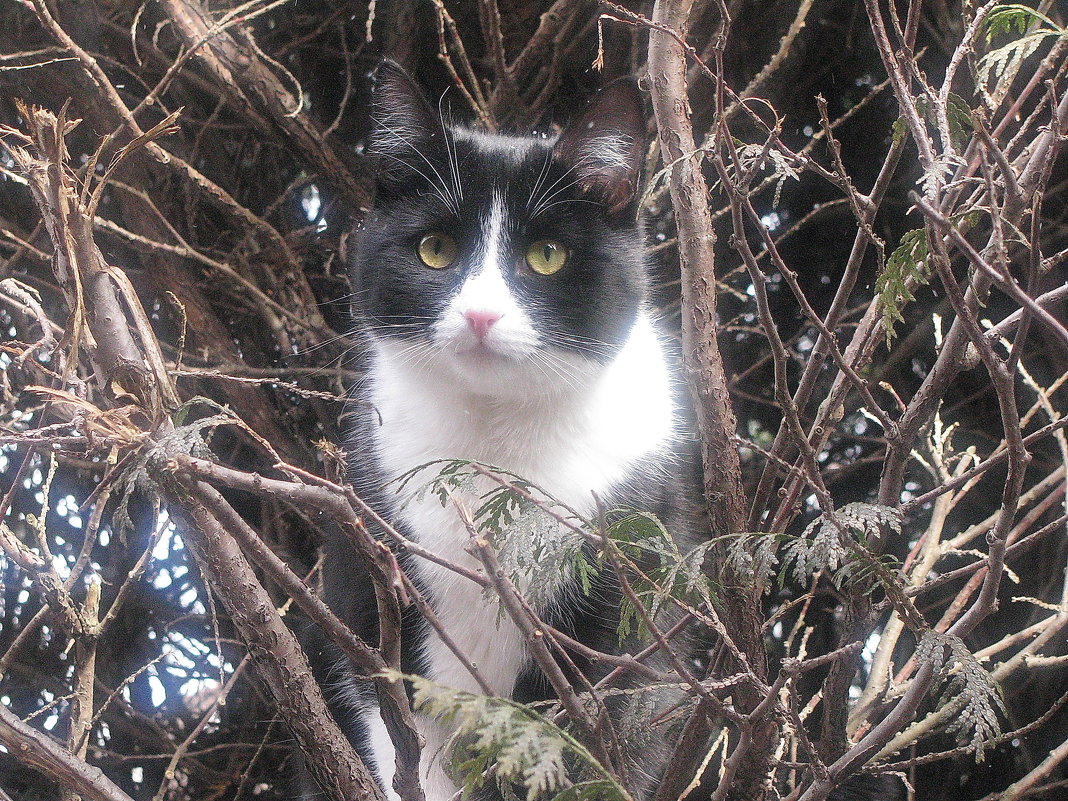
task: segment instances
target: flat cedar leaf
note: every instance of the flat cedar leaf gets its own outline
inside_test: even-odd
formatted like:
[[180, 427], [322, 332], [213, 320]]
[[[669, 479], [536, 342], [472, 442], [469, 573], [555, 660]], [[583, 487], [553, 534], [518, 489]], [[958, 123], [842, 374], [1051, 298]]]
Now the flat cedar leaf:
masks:
[[762, 587], [766, 593], [770, 588], [769, 584], [776, 575], [775, 567], [780, 563], [778, 551], [781, 544], [790, 542], [794, 537], [789, 534], [757, 532], [743, 532], [713, 539], [711, 543], [724, 547], [724, 566], [728, 572], [733, 572], [736, 578], [752, 582]]
[[1004, 77], [1014, 75], [1025, 59], [1032, 55], [1047, 38], [1065, 36], [1065, 30], [1039, 11], [1021, 4], [1007, 4], [995, 7], [986, 17], [984, 35], [988, 46], [999, 36], [1014, 36], [1012, 40], [984, 55], [976, 65], [977, 79], [981, 84], [987, 84], [992, 78], [999, 80]]
[[[946, 109], [951, 141], [955, 149], [961, 149], [966, 145], [970, 132], [973, 127], [970, 108], [966, 100], [959, 95], [951, 92], [948, 96]], [[915, 99], [915, 107], [918, 113], [931, 126], [937, 128], [938, 124], [937, 116], [934, 111], [928, 97], [921, 95]], [[903, 118], [899, 118], [894, 125], [901, 125], [903, 135], [905, 131], [905, 122]]]
[[575, 576], [578, 578], [583, 596], [589, 596], [592, 589], [592, 581], [598, 571], [598, 565], [588, 559], [583, 549], [579, 547], [572, 554], [570, 563]]
[[554, 796], [550, 801], [599, 801], [604, 798], [610, 798], [614, 788], [612, 784], [604, 780], [595, 780], [575, 784], [563, 790]]
[[[148, 466], [155, 459], [177, 453], [186, 454], [209, 461], [217, 461], [208, 444], [212, 429], [225, 426], [242, 426], [241, 420], [225, 407], [210, 399], [198, 396], [189, 400], [173, 413], [176, 421], [174, 429], [151, 448], [141, 453], [122, 473], [118, 482], [119, 494], [113, 517], [117, 530], [121, 533], [134, 527], [129, 514], [129, 505], [134, 491], [139, 490], [149, 497], [158, 497], [159, 493], [154, 475]], [[219, 411], [219, 413], [186, 422], [192, 409], [201, 403]]]
[[[634, 510], [619, 510], [621, 515], [608, 529], [609, 542], [640, 566], [642, 575], [632, 576], [631, 585], [636, 595], [651, 617], [655, 617], [670, 597], [693, 607], [715, 603], [716, 595], [713, 587], [702, 567], [713, 541], [705, 542], [684, 555], [663, 524], [654, 514]], [[649, 634], [644, 617], [638, 613], [631, 599], [624, 597], [621, 601], [617, 632], [620, 642], [627, 638], [636, 626], [639, 638], [647, 638]]]
[[[790, 539], [787, 543], [782, 560], [782, 570], [792, 572], [796, 581], [803, 586], [816, 572], [825, 571], [836, 587], [840, 588], [848, 582], [861, 580], [876, 574], [873, 556], [863, 547], [869, 538], [885, 527], [897, 533], [901, 531], [902, 519], [900, 511], [884, 505], [861, 502], [854, 502], [845, 505], [835, 511], [833, 520], [821, 515], [807, 526], [802, 536]], [[847, 537], [852, 537], [863, 549], [862, 554], [855, 551]], [[869, 570], [860, 569], [868, 564]]]
[[928, 265], [929, 247], [925, 229], [915, 229], [906, 233], [902, 236], [898, 247], [888, 257], [877, 279], [875, 290], [881, 310], [888, 349], [892, 344], [895, 333], [895, 323], [903, 321], [902, 310], [906, 304], [915, 299], [909, 287], [909, 281], [914, 280], [925, 285], [928, 280]]
[[939, 670], [935, 687], [941, 687], [941, 707], [951, 706], [954, 713], [948, 728], [962, 744], [974, 749], [977, 763], [983, 761], [985, 748], [1001, 734], [999, 713], [1006, 714], [1000, 688], [989, 672], [984, 668], [959, 637], [946, 633], [927, 631], [921, 638], [916, 651], [916, 659], [921, 662], [931, 662]]
[[904, 117], [899, 117], [892, 125], [892, 138], [895, 145], [899, 143], [907, 134], [908, 130], [906, 121]]
[[992, 78], [996, 80], [1016, 72], [1024, 60], [1033, 54], [1047, 37], [1064, 35], [1062, 33], [1043, 29], [1013, 41], [984, 55], [977, 65], [977, 80], [982, 84], [988, 83]]
[[966, 145], [973, 126], [971, 115], [971, 110], [968, 104], [961, 96], [951, 92], [947, 99], [947, 115], [952, 143], [955, 149], [960, 150]]
[[629, 637], [637, 620], [637, 611], [630, 599], [624, 596], [620, 601], [620, 610], [616, 633], [618, 641], [621, 643]]
[[632, 553], [638, 552], [670, 550], [674, 548], [673, 540], [664, 525], [655, 515], [638, 510], [624, 510], [624, 514], [609, 527], [609, 536], [622, 550]]
[[[484, 783], [486, 770], [493, 767], [499, 781], [523, 787], [526, 801], [555, 801], [559, 799], [597, 799], [601, 801], [631, 801], [628, 794], [585, 747], [564, 730], [528, 706], [508, 699], [487, 696], [442, 686], [421, 677], [388, 670], [383, 674], [396, 681], [409, 681], [413, 689], [413, 706], [419, 712], [449, 724], [455, 731], [446, 747], [451, 758], [450, 771], [459, 774], [464, 797], [468, 797]], [[575, 783], [568, 777], [571, 771], [591, 778]]]
[[[491, 465], [461, 460], [442, 460], [418, 465], [394, 481], [398, 493], [406, 491], [415, 501], [433, 495], [443, 507], [449, 507], [460, 498], [470, 507], [473, 526], [490, 540], [509, 579], [536, 606], [542, 606], [555, 597], [561, 582], [572, 576], [577, 579], [584, 594], [589, 594], [598, 566], [587, 559], [583, 549], [583, 530], [592, 530], [592, 525], [570, 508], [522, 477]], [[487, 588], [486, 598], [496, 598], [492, 590]], [[497, 478], [485, 476], [486, 471]]]
[[1020, 4], [1006, 4], [994, 7], [986, 17], [984, 34], [987, 44], [991, 44], [994, 38], [1000, 35], [1017, 33], [1021, 35], [1026, 34], [1029, 27], [1033, 22], [1041, 23], [1056, 32], [1064, 32], [1061, 28], [1048, 17], [1033, 8]]

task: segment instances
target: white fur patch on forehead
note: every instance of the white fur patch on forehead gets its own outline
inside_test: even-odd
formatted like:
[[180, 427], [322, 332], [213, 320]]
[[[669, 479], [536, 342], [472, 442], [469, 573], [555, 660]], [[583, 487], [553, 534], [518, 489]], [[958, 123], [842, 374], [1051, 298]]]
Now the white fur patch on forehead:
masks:
[[451, 132], [455, 140], [472, 144], [481, 151], [512, 161], [517, 164], [522, 162], [535, 147], [539, 146], [539, 140], [528, 136], [512, 136], [504, 134], [489, 133], [462, 128], [452, 128]]
[[507, 222], [507, 210], [503, 193], [495, 186], [492, 195], [489, 214], [483, 218], [482, 235], [482, 262], [479, 272], [483, 272], [489, 267], [495, 267], [500, 271], [499, 261]]
[[500, 315], [502, 324], [507, 317], [525, 316], [513, 295], [505, 279], [505, 266], [502, 262], [506, 224], [506, 210], [503, 196], [495, 191], [489, 212], [483, 220], [479, 264], [466, 279], [450, 305], [462, 315], [469, 311], [479, 311], [494, 312]]

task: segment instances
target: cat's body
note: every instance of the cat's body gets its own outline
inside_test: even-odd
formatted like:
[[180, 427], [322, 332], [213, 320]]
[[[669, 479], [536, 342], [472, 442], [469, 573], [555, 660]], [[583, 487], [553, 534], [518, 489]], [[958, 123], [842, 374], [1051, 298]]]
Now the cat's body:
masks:
[[[428, 387], [424, 369], [397, 369], [396, 354], [375, 354], [372, 435], [377, 447], [376, 469], [379, 478], [400, 476], [426, 463], [449, 457], [498, 466], [523, 477], [584, 517], [596, 519], [598, 499], [609, 508], [629, 502], [626, 481], [638, 481], [641, 470], [658, 470], [672, 443], [671, 388], [654, 331], [646, 318], [639, 322], [613, 367], [599, 380], [574, 391], [577, 397], [491, 398], [472, 396], [450, 384]], [[457, 646], [475, 665], [494, 693], [506, 697], [541, 698], [547, 693], [535, 676], [520, 629], [478, 585], [442, 566], [417, 558], [407, 560], [406, 568], [432, 600], [438, 618]], [[407, 484], [411, 489], [390, 499], [383, 511], [410, 537], [442, 558], [470, 569], [483, 567], [470, 551], [471, 534], [456, 509], [430, 492], [411, 497], [424, 482], [417, 478]], [[616, 651], [616, 608], [618, 604], [609, 587], [598, 587], [598, 597], [583, 598], [572, 576], [562, 572], [551, 587], [540, 586], [538, 596], [550, 596], [555, 603], [541, 603], [538, 613], [598, 649]], [[424, 626], [416, 625], [411, 633], [420, 640], [416, 662], [420, 672], [439, 684], [480, 693], [479, 685], [446, 645]], [[445, 735], [433, 722], [423, 720], [420, 729], [426, 741], [424, 759], [432, 760], [425, 787], [429, 800], [450, 798], [456, 790], [434, 759], [444, 744]], [[389, 788], [392, 752], [380, 735], [372, 739], [381, 778]], [[453, 498], [469, 511], [477, 507], [479, 495], [494, 486], [488, 478]], [[585, 618], [592, 615], [601, 625], [591, 626]], [[671, 510], [664, 504], [655, 510], [664, 515]], [[430, 466], [424, 474], [428, 479], [436, 470]]]
[[[611, 505], [624, 502], [618, 487], [643, 463], [669, 447], [672, 436], [670, 387], [652, 327], [643, 319], [614, 364], [600, 380], [574, 391], [584, 397], [493, 398], [474, 396], [448, 382], [426, 382], [434, 368], [398, 366], [397, 354], [386, 348], [372, 359], [374, 381], [370, 396], [375, 411], [372, 426], [378, 478], [397, 477], [425, 464], [448, 457], [495, 465], [525, 478], [588, 519], [597, 517], [596, 497]], [[475, 583], [444, 567], [421, 559], [410, 559], [407, 568], [432, 599], [436, 613], [457, 647], [474, 663], [495, 694], [511, 698], [521, 675], [531, 666], [521, 631]], [[383, 511], [413, 539], [442, 558], [473, 570], [482, 567], [470, 550], [471, 535], [456, 509], [431, 492], [411, 497], [426, 482], [418, 477], [409, 482], [410, 491], [394, 496]], [[421, 640], [421, 672], [439, 684], [479, 692], [479, 685], [447, 646], [432, 632], [415, 633]], [[439, 759], [428, 773], [428, 799], [450, 798], [456, 787], [441, 774]], [[440, 750], [444, 741], [435, 724], [423, 723], [428, 758]], [[493, 488], [489, 479], [477, 483], [472, 492], [454, 497], [470, 511], [478, 505], [478, 494]], [[376, 739], [376, 759], [388, 788], [391, 753], [387, 744]], [[558, 597], [577, 592], [565, 574], [546, 593]], [[614, 622], [598, 646], [613, 651]], [[562, 611], [543, 608], [538, 611], [552, 618]], [[427, 479], [436, 471], [433, 466], [424, 472]], [[565, 602], [584, 606], [577, 597]]]
[[[357, 313], [368, 379], [359, 387], [349, 447], [352, 484], [406, 536], [451, 563], [482, 570], [470, 548], [471, 536], [454, 503], [471, 510], [493, 482], [483, 478], [444, 506], [435, 494], [419, 492], [440, 468], [441, 460], [471, 460], [519, 475], [587, 519], [596, 519], [601, 510], [632, 506], [654, 514], [684, 538], [699, 527], [692, 459], [682, 442], [672, 370], [648, 308], [642, 236], [634, 211], [637, 172], [643, 153], [644, 123], [635, 86], [615, 84], [560, 139], [493, 135], [446, 127], [400, 68], [386, 63], [377, 78], [372, 149], [383, 162], [376, 205], [364, 224], [352, 263]], [[496, 694], [528, 701], [553, 695], [530, 656], [519, 628], [477, 584], [438, 564], [401, 554], [405, 569], [429, 599], [444, 628]], [[311, 644], [312, 657], [332, 710], [392, 798], [393, 750], [368, 685], [354, 678], [342, 659], [325, 643]], [[537, 611], [546, 621], [595, 649], [618, 653], [619, 591], [611, 569], [602, 569], [588, 594], [565, 567], [538, 593]], [[637, 799], [649, 795], [672, 749], [669, 725], [649, 725], [649, 718], [675, 703], [677, 692], [635, 694], [633, 702], [609, 704], [619, 719], [644, 707], [647, 722], [619, 721], [617, 731], [629, 784]], [[363, 637], [377, 641], [373, 593], [355, 552], [343, 538], [329, 540], [324, 575], [326, 601]], [[448, 687], [481, 691], [473, 676], [426, 623], [409, 610], [404, 633], [405, 667]], [[443, 768], [448, 730], [422, 716], [418, 726], [425, 740], [421, 770], [427, 801], [448, 801], [458, 788]], [[595, 683], [612, 665], [590, 665], [576, 655], [575, 663]], [[399, 490], [395, 479], [433, 461]], [[667, 671], [666, 657], [653, 654], [648, 665]], [[632, 638], [621, 647], [634, 652], [643, 645]], [[634, 686], [630, 675], [614, 686]]]

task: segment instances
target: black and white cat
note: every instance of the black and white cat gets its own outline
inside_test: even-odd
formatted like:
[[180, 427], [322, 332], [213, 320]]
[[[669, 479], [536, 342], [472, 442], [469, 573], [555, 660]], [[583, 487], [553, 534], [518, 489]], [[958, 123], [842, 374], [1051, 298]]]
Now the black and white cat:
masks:
[[[696, 527], [693, 462], [682, 459], [672, 368], [648, 307], [643, 238], [635, 213], [639, 169], [644, 155], [645, 125], [638, 88], [626, 80], [604, 88], [579, 120], [557, 138], [489, 134], [447, 125], [403, 69], [386, 61], [376, 73], [370, 151], [380, 159], [376, 203], [364, 222], [352, 262], [356, 318], [365, 349], [367, 379], [359, 388], [350, 448], [351, 478], [357, 490], [408, 537], [450, 561], [475, 569], [482, 567], [468, 551], [471, 537], [455, 508], [416, 494], [417, 480], [398, 493], [393, 479], [434, 460], [461, 459], [490, 464], [521, 476], [588, 519], [596, 517], [599, 505], [637, 507], [657, 515], [677, 534]], [[552, 695], [530, 658], [518, 628], [476, 584], [432, 562], [410, 557], [402, 563], [430, 600], [445, 629], [498, 695], [529, 701]], [[370, 691], [329, 647], [320, 643], [311, 647], [318, 675], [339, 722], [376, 774], [391, 799], [394, 752]], [[599, 651], [618, 652], [618, 589], [607, 569], [587, 594], [564, 568], [538, 610], [549, 622]], [[350, 546], [339, 537], [328, 542], [324, 574], [325, 599], [359, 634], [377, 640], [373, 593]], [[480, 688], [464, 666], [424, 622], [413, 617], [403, 633], [407, 667], [445, 686], [476, 691]], [[665, 726], [632, 726], [618, 733], [628, 760], [630, 789], [640, 800], [654, 788], [672, 747]], [[434, 720], [419, 719], [425, 743], [421, 771], [427, 801], [448, 801], [457, 791], [443, 748], [450, 733]], [[610, 669], [574, 660], [594, 682]], [[665, 696], [650, 704], [662, 711], [676, 699]], [[653, 656], [648, 665], [668, 670], [663, 657]]]
[[[401, 67], [386, 61], [376, 73], [370, 152], [380, 159], [375, 206], [364, 221], [352, 260], [355, 306], [367, 377], [358, 389], [349, 444], [350, 477], [358, 493], [408, 538], [448, 561], [479, 571], [468, 530], [455, 508], [420, 490], [437, 468], [423, 467], [423, 480], [395, 481], [429, 463], [460, 459], [489, 464], [521, 476], [589, 520], [604, 509], [635, 508], [658, 516], [685, 551], [705, 536], [697, 457], [681, 420], [671, 360], [650, 312], [642, 230], [636, 218], [638, 175], [644, 153], [645, 127], [640, 95], [633, 82], [614, 82], [599, 93], [579, 119], [556, 138], [489, 134], [447, 124]], [[446, 567], [401, 553], [400, 562], [430, 601], [445, 630], [497, 694], [526, 702], [551, 697], [551, 690], [527, 652], [522, 633], [480, 586]], [[355, 676], [346, 659], [310, 628], [304, 642], [334, 715], [393, 801], [394, 752], [369, 684]], [[671, 753], [675, 732], [660, 721], [683, 693], [661, 689], [616, 695], [608, 704], [623, 757], [626, 787], [637, 801], [651, 798]], [[587, 593], [565, 566], [536, 604], [544, 620], [595, 650], [610, 653], [635, 652], [645, 645], [634, 638], [618, 641], [620, 593], [612, 570], [601, 570]], [[378, 639], [374, 590], [347, 538], [329, 537], [323, 571], [325, 601], [369, 643]], [[446, 686], [478, 692], [479, 684], [430, 627], [409, 608], [403, 631], [404, 668]], [[448, 767], [448, 729], [422, 716], [417, 723], [425, 740], [420, 773], [427, 801], [450, 801], [459, 787]], [[606, 675], [612, 666], [570, 657], [592, 683]], [[673, 672], [667, 656], [655, 652], [644, 663], [662, 675]], [[304, 775], [299, 796], [311, 800], [319, 793]], [[632, 689], [644, 680], [627, 673], [614, 686]], [[485, 485], [456, 502], [476, 502]], [[685, 632], [673, 641], [685, 653], [689, 639]]]

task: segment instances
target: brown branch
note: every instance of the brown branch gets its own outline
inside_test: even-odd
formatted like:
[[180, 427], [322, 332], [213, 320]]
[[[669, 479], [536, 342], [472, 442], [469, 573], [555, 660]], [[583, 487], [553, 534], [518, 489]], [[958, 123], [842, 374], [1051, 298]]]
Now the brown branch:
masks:
[[471, 535], [471, 542], [475, 554], [485, 567], [487, 576], [509, 617], [523, 635], [532, 657], [549, 681], [573, 723], [582, 731], [584, 744], [606, 769], [611, 763], [594, 721], [584, 708], [581, 700], [546, 645], [545, 632], [531, 619], [523, 605], [518, 591], [509, 579], [487, 540], [478, 533], [466, 512], [457, 504], [457, 511]]
[[84, 308], [87, 326], [94, 339], [91, 355], [101, 372], [100, 382], [112, 397], [127, 393], [139, 399], [141, 407], [157, 422], [177, 403], [158, 345], [146, 321], [140, 328], [150, 334], [140, 347], [134, 340], [127, 321], [127, 313], [136, 320], [147, 320], [137, 297], [119, 272], [108, 265], [93, 239], [91, 213], [81, 205], [68, 171], [64, 138], [74, 128], [70, 122], [43, 109], [24, 109], [31, 132], [32, 149], [12, 148], [11, 153], [27, 178], [54, 247], [54, 269], [66, 296], [73, 320], [69, 329], [75, 339], [80, 335], [79, 319]]
[[[933, 223], [939, 232], [947, 237], [968, 259], [972, 265], [1023, 307], [1047, 325], [1066, 347], [1068, 347], [1068, 329], [1038, 302], [1024, 291], [1010, 274], [1004, 274], [991, 265], [967, 240], [950, 220], [925, 200], [916, 196], [913, 201]], [[982, 356], [984, 347], [976, 342], [972, 343]], [[984, 345], [989, 348], [989, 339], [983, 338]]]
[[827, 768], [827, 777], [816, 779], [805, 791], [799, 788], [789, 795], [785, 801], [821, 801], [838, 784], [877, 753], [881, 747], [909, 721], [914, 717], [934, 678], [935, 670], [931, 663], [925, 663], [897, 705], [855, 745]]
[[348, 208], [355, 212], [365, 209], [371, 202], [366, 185], [359, 181], [308, 115], [303, 105], [303, 95], [294, 96], [277, 75], [278, 65], [269, 65], [246, 28], [232, 26], [230, 32], [211, 22], [207, 10], [196, 0], [164, 0], [163, 7], [187, 47], [186, 53], [197, 53], [200, 62], [211, 74], [220, 88], [240, 107], [254, 109], [280, 131], [308, 170], [324, 177], [340, 195]]
[[[101, 583], [99, 577], [92, 575], [81, 610], [87, 629], [75, 637], [75, 665], [72, 685], [73, 695], [70, 702], [69, 725], [67, 736], [67, 745], [73, 756], [84, 761], [86, 756], [90, 729], [94, 718], [94, 684], [96, 672], [98, 632], [98, 619]], [[70, 788], [64, 788], [62, 795], [65, 801], [80, 801], [79, 795]]]
[[201, 482], [176, 476], [166, 482], [173, 499], [171, 513], [183, 523], [183, 539], [194, 554], [209, 585], [226, 606], [252, 657], [258, 676], [305, 755], [309, 769], [325, 793], [335, 801], [348, 801], [353, 798], [379, 799], [383, 797], [376, 781], [332, 718], [294, 635], [281, 619], [273, 602], [259, 582], [232, 535], [210, 510], [225, 504], [215, 489]]
[[573, 16], [586, 4], [584, 0], [557, 0], [541, 15], [537, 29], [511, 64], [510, 69], [515, 78], [517, 85], [526, 86], [531, 82], [547, 60], [546, 52], [560, 48], [559, 35]]
[[[740, 532], [744, 527], [744, 498], [739, 481], [740, 468], [733, 442], [736, 423], [727, 388], [728, 384], [717, 339], [714, 235], [707, 200], [708, 190], [696, 156], [687, 98], [685, 51], [675, 37], [655, 29], [650, 32], [650, 72], [655, 113], [665, 163], [673, 163], [669, 183], [679, 233], [683, 307], [683, 341], [688, 381], [697, 409], [705, 469], [705, 489], [714, 533]], [[692, 4], [689, 0], [670, 0], [657, 6], [659, 16], [655, 21], [679, 30], [683, 35]]]
[[[422, 801], [422, 792], [418, 779], [420, 743], [403, 685], [382, 675], [388, 667], [400, 667], [396, 660], [386, 662], [380, 653], [356, 637], [348, 628], [307, 586], [289, 567], [266, 546], [255, 532], [213, 488], [201, 484], [199, 499], [257, 565], [271, 576], [297, 604], [351, 660], [355, 668], [364, 676], [374, 680], [382, 714], [393, 740], [398, 759], [397, 782], [398, 793], [407, 801]], [[360, 520], [350, 510], [347, 518], [337, 522], [356, 528], [360, 552], [382, 547], [373, 541]], [[175, 466], [190, 472], [205, 473], [198, 461], [178, 454], [174, 459]], [[392, 585], [392, 577], [377, 575], [376, 584]], [[399, 644], [399, 636], [394, 632], [392, 641]], [[371, 571], [374, 575], [374, 563], [369, 559]], [[252, 483], [256, 483], [257, 476], [249, 476]]]
[[494, 90], [490, 98], [492, 114], [498, 119], [515, 114], [522, 116], [523, 112], [522, 103], [512, 72], [507, 63], [504, 46], [504, 39], [501, 27], [501, 15], [497, 0], [478, 0], [477, 8], [484, 41], [488, 50], [494, 73]]
[[0, 743], [23, 764], [42, 771], [63, 787], [69, 788], [84, 798], [94, 801], [134, 801], [106, 777], [99, 768], [89, 765], [65, 749], [49, 737], [23, 722], [5, 705], [0, 704]]

